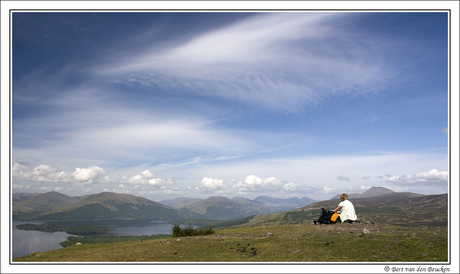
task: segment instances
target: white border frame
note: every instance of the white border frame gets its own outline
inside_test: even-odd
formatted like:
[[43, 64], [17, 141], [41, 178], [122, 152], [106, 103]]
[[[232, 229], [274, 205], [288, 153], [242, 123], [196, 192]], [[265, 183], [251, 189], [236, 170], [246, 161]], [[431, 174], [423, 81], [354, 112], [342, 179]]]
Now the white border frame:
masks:
[[[450, 216], [459, 216], [459, 90], [459, 2], [455, 1], [128, 1], [1, 1], [1, 147], [1, 243], [1, 273], [119, 273], [149, 273], [153, 272], [172, 273], [240, 273], [244, 272], [273, 273], [337, 272], [342, 273], [388, 273], [384, 270], [385, 264], [330, 264], [326, 266], [321, 264], [310, 265], [286, 264], [210, 264], [206, 265], [189, 263], [185, 264], [162, 265], [142, 264], [66, 264], [11, 264], [10, 257], [9, 241], [10, 205], [10, 167], [11, 159], [10, 136], [11, 123], [10, 110], [10, 10], [95, 10], [112, 11], [137, 10], [141, 11], [146, 9], [157, 10], [258, 10], [267, 10], [326, 9], [358, 11], [363, 10], [451, 10], [450, 33], [450, 76], [450, 102], [451, 106], [449, 120], [450, 168]], [[458, 217], [451, 221], [450, 239], [451, 247], [449, 255], [450, 264], [442, 265], [450, 269], [450, 273], [459, 273], [459, 252]], [[417, 264], [389, 264], [390, 267], [418, 267]], [[425, 268], [431, 266], [421, 263]], [[442, 267], [437, 264], [431, 267]]]

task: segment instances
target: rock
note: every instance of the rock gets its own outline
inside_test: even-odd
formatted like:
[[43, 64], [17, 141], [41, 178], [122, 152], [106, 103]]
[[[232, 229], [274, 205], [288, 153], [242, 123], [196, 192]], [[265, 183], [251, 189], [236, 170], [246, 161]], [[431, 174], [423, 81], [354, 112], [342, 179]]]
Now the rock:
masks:
[[182, 240], [180, 239], [179, 237], [176, 241], [178, 242]]
[[365, 228], [363, 229], [363, 233], [368, 234], [370, 234], [370, 231]]
[[269, 232], [267, 232], [266, 235], [266, 237], [269, 237], [273, 235], [273, 233]]

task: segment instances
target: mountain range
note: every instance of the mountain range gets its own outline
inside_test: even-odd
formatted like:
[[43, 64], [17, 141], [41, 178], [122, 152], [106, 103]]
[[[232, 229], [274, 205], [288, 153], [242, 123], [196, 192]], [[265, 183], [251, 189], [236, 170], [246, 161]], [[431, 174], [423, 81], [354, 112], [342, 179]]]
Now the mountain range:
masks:
[[[267, 197], [259, 198], [265, 202], [238, 197], [231, 199], [217, 196], [203, 199], [179, 198], [158, 203], [142, 197], [132, 195], [107, 192], [77, 197], [72, 197], [53, 191], [42, 194], [32, 194], [18, 193], [13, 196], [13, 219], [18, 220], [24, 220], [31, 219], [59, 221], [76, 220], [117, 219], [166, 219], [189, 218], [240, 218], [255, 215], [272, 213], [303, 206], [314, 201], [308, 198], [296, 199], [286, 199], [287, 203], [283, 205], [283, 199], [278, 199]], [[277, 202], [274, 206], [269, 203], [270, 198]]]
[[244, 198], [239, 197], [231, 199], [219, 196], [214, 196], [201, 200], [193, 200], [188, 203], [184, 201], [178, 204], [172, 206], [176, 208], [181, 205], [186, 205], [182, 208], [209, 218], [240, 218], [252, 215], [264, 214], [276, 212], [280, 212], [279, 208]]
[[[132, 195], [107, 192], [86, 196], [72, 197], [56, 192], [49, 192], [44, 194], [34, 195], [15, 195], [23, 198], [12, 202], [14, 220], [35, 220], [56, 221], [142, 219], [191, 219], [195, 218], [230, 219], [245, 218], [254, 224], [259, 222], [266, 223], [297, 223], [318, 219], [322, 206], [326, 209], [334, 209], [339, 202], [338, 198], [318, 202], [308, 198], [294, 198], [284, 199], [261, 196], [252, 200], [240, 197], [230, 198], [215, 196], [204, 199], [179, 198], [158, 203], [142, 197]], [[362, 194], [348, 196], [355, 206], [359, 220], [365, 220], [395, 222], [412, 222], [432, 224], [445, 223], [447, 219], [447, 195], [426, 195], [404, 192], [394, 192], [385, 188], [373, 187]]]
[[264, 196], [260, 196], [252, 200], [241, 197], [235, 197], [231, 199], [225, 197], [215, 196], [205, 199], [201, 199], [181, 197], [174, 199], [161, 201], [161, 203], [177, 209], [186, 209], [210, 218], [218, 218], [224, 216], [228, 218], [246, 217], [252, 215], [265, 214], [285, 211], [305, 206], [317, 201], [306, 197], [300, 199], [296, 197], [292, 198], [275, 198]]

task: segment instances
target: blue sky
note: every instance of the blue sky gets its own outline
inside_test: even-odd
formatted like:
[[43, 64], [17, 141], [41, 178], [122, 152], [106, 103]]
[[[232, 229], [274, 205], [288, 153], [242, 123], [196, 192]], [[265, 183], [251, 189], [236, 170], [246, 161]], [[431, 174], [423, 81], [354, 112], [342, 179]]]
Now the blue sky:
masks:
[[55, 190], [73, 196], [110, 191], [143, 196], [156, 201], [183, 196], [205, 198], [213, 195], [254, 198], [261, 195], [276, 197], [309, 197], [315, 199], [328, 199], [340, 193], [360, 193], [373, 186], [384, 186], [396, 191], [408, 191], [425, 194], [447, 193], [448, 189], [448, 15], [444, 12], [224, 12], [56, 13], [14, 12], [12, 18], [12, 158], [13, 192], [43, 192]]

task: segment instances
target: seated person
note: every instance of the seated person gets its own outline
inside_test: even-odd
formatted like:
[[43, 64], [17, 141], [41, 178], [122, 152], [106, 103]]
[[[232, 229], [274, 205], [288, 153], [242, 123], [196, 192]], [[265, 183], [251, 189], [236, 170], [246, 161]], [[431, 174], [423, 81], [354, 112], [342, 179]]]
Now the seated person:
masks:
[[340, 196], [341, 201], [336, 209], [334, 210], [333, 211], [339, 214], [340, 214], [340, 219], [342, 223], [347, 222], [352, 222], [357, 220], [355, 209], [353, 205], [348, 199], [348, 195], [344, 193]]

